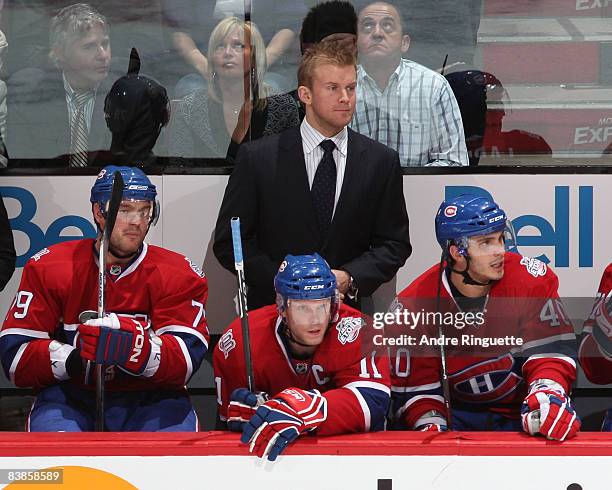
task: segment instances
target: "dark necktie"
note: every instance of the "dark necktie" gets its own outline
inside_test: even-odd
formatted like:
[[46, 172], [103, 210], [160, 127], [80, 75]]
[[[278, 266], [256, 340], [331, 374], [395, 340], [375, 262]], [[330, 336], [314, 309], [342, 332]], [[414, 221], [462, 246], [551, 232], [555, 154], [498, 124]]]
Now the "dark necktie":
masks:
[[311, 189], [311, 193], [316, 217], [321, 234], [322, 242], [326, 239], [330, 228], [334, 207], [337, 171], [335, 162], [333, 156], [333, 151], [336, 147], [335, 143], [330, 140], [324, 140], [320, 144], [324, 151], [323, 156], [317, 168]]

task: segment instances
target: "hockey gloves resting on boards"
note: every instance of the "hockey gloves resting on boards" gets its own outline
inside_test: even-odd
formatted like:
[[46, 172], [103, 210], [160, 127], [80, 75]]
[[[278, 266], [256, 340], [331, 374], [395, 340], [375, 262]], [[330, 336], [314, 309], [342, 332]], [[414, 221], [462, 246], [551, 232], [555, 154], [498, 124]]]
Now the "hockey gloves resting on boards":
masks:
[[435, 410], [430, 411], [425, 413], [415, 422], [413, 430], [417, 431], [428, 432], [444, 432], [448, 430], [446, 418], [439, 412]]
[[521, 409], [522, 424], [524, 431], [531, 435], [542, 434], [548, 439], [562, 441], [575, 436], [579, 430], [581, 425], [580, 419], [573, 409], [570, 400], [559, 383], [546, 379], [540, 379], [530, 383], [530, 391], [523, 403]]
[[263, 392], [252, 392], [245, 388], [236, 388], [231, 394], [228, 406], [228, 411], [227, 426], [229, 430], [237, 432], [242, 432], [244, 423], [249, 421], [256, 412], [257, 408], [269, 399], [268, 394]]
[[81, 355], [84, 359], [92, 361], [97, 364], [112, 365], [118, 365], [131, 374], [136, 375], [142, 374], [146, 367], [151, 353], [151, 340], [147, 331], [148, 326], [145, 321], [129, 317], [120, 317], [112, 313], [104, 317], [90, 320], [78, 326], [81, 345]]
[[249, 451], [262, 458], [267, 457], [270, 461], [274, 461], [287, 445], [292, 442], [303, 433], [315, 430], [327, 417], [327, 400], [316, 390], [304, 390], [297, 388], [287, 388], [259, 406], [248, 422], [244, 424], [241, 440], [242, 443], [249, 444]]

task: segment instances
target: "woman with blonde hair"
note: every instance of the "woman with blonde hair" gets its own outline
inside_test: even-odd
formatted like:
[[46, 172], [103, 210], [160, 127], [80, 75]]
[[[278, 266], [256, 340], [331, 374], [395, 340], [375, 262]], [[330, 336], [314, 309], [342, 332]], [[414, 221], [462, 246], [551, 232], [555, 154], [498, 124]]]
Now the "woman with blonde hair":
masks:
[[[208, 86], [184, 97], [176, 107], [171, 125], [170, 155], [187, 159], [225, 157], [232, 161], [239, 146], [243, 142], [299, 125], [298, 106], [291, 97], [284, 94], [267, 97], [267, 86], [264, 80], [266, 69], [266, 55], [263, 40], [256, 26], [235, 17], [227, 17], [216, 26], [210, 37], [208, 53]], [[194, 164], [194, 161], [182, 161], [183, 164]]]

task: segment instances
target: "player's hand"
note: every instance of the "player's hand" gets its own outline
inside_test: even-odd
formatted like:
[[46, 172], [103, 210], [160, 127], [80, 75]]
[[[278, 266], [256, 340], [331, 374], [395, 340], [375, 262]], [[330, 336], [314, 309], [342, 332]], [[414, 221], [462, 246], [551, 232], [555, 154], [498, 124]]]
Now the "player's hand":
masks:
[[436, 410], [430, 410], [419, 417], [419, 419], [415, 422], [413, 430], [418, 431], [425, 431], [440, 432], [447, 431], [448, 429], [446, 417], [443, 414]]
[[548, 439], [562, 441], [575, 436], [580, 429], [581, 423], [580, 419], [573, 409], [569, 398], [559, 384], [550, 380], [537, 380], [530, 385], [530, 391], [523, 403], [521, 408], [522, 424], [524, 431], [531, 435], [542, 434]]
[[90, 320], [78, 326], [81, 345], [81, 357], [99, 364], [120, 366], [130, 373], [136, 375], [141, 375], [147, 365], [151, 352], [151, 342], [147, 330], [148, 326], [146, 322], [135, 318], [127, 317], [120, 317], [112, 313], [104, 317]]
[[245, 388], [237, 388], [232, 392], [228, 406], [227, 419], [227, 426], [229, 430], [239, 432], [243, 430], [244, 423], [249, 421], [259, 406], [266, 402], [269, 398], [268, 394], [264, 392], [252, 392]]
[[297, 388], [287, 388], [268, 401], [259, 406], [255, 413], [244, 426], [240, 442], [250, 443], [249, 451], [262, 458], [267, 456], [270, 461], [274, 461], [287, 445], [292, 442], [302, 433], [315, 430], [327, 417], [327, 400], [316, 390], [304, 390]]

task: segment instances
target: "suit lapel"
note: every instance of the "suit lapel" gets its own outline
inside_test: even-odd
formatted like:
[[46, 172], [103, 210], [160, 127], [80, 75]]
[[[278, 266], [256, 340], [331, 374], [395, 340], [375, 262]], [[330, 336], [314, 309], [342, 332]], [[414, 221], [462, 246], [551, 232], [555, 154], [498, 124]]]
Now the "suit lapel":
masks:
[[279, 206], [288, 205], [285, 203], [292, 203], [298, 213], [302, 212], [303, 225], [308, 226], [310, 234], [318, 236], [319, 232], [315, 217], [305, 164], [300, 128], [296, 127], [286, 131], [280, 135], [277, 174], [279, 178], [278, 183], [281, 189], [281, 199]]
[[[355, 138], [352, 130], [348, 128], [348, 138], [346, 167], [338, 203], [333, 217], [329, 237], [334, 233], [337, 223], [346, 223], [346, 217], [348, 210], [353, 210], [359, 201], [362, 187], [361, 183], [364, 173], [364, 167], [367, 163], [367, 159], [363, 154], [366, 150], [365, 146], [361, 145], [360, 141]], [[355, 215], [351, 211], [350, 215]]]

